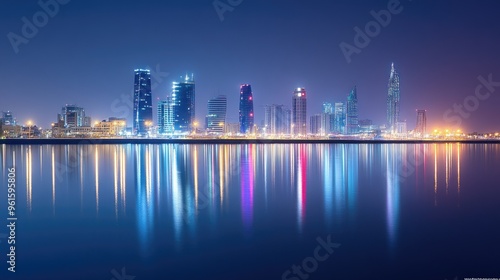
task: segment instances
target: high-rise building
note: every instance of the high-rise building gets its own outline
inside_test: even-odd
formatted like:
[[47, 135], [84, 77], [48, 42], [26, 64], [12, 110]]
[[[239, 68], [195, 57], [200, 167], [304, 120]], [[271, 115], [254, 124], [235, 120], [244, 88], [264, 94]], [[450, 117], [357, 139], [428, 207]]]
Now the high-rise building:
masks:
[[192, 130], [195, 125], [195, 83], [193, 74], [190, 78], [187, 74], [184, 78], [184, 81], [180, 82], [173, 82], [173, 92], [172, 96], [173, 108], [173, 114], [174, 130], [177, 132], [188, 132]]
[[3, 125], [12, 126], [16, 125], [16, 121], [14, 117], [13, 116], [12, 112], [8, 111], [4, 112], [2, 112], [2, 118], [1, 122]]
[[206, 117], [206, 127], [209, 132], [224, 133], [226, 121], [227, 101], [227, 97], [224, 95], [220, 95], [214, 98], [213, 98], [208, 101], [208, 113]]
[[287, 108], [285, 108], [283, 113], [284, 115], [284, 128], [283, 133], [286, 134], [291, 134], [292, 132], [292, 113], [291, 109]]
[[356, 85], [351, 91], [348, 96], [347, 98], [346, 115], [346, 133], [349, 134], [354, 134], [358, 133], [359, 128], [358, 119], [358, 105], [357, 90]]
[[90, 126], [90, 123], [87, 123], [89, 119], [85, 117], [85, 110], [81, 107], [79, 107], [75, 105], [66, 105], [62, 108], [62, 112], [59, 116], [59, 118], [62, 122], [64, 127], [68, 128], [71, 127], [83, 127]]
[[307, 135], [307, 96], [305, 88], [298, 88], [293, 92], [292, 103], [292, 120], [293, 134]]
[[389, 81], [388, 85], [387, 108], [387, 118], [388, 132], [392, 133], [396, 133], [397, 128], [396, 124], [400, 121], [400, 78], [399, 74], [395, 71], [394, 62], [391, 67], [391, 72]]
[[151, 77], [150, 70], [140, 69], [135, 69], [134, 90], [134, 96], [133, 119], [133, 131], [134, 135], [146, 135], [153, 124], [152, 99], [151, 81]]
[[320, 114], [316, 114], [310, 117], [310, 133], [313, 134], [320, 134], [321, 132], [321, 127], [322, 129], [321, 122], [322, 117]]
[[407, 125], [406, 121], [396, 122], [396, 127], [395, 134], [399, 135], [400, 136], [406, 136], [407, 134]]
[[174, 132], [173, 117], [173, 107], [172, 100], [171, 98], [167, 96], [166, 100], [163, 100], [159, 102], [157, 110], [157, 114], [158, 122], [157, 120], [158, 132], [160, 134], [170, 134]]
[[424, 136], [427, 132], [427, 125], [426, 110], [417, 110], [417, 121], [415, 131], [415, 133], [419, 135], [420, 136]]
[[321, 123], [320, 134], [324, 135], [328, 135], [334, 131], [334, 108], [332, 104], [332, 103], [325, 102], [324, 104], [323, 102], [323, 111], [321, 115]]
[[284, 105], [278, 105], [274, 104], [272, 105], [266, 105], [265, 110], [265, 119], [266, 133], [271, 134], [287, 134], [289, 130], [290, 122], [286, 119], [289, 115], [289, 110], [285, 109]]
[[252, 86], [248, 84], [244, 84], [240, 86], [240, 96], [239, 111], [240, 133], [247, 134], [245, 133], [250, 133], [253, 131], [254, 121], [253, 98], [253, 93], [251, 87]]
[[341, 102], [336, 102], [334, 108], [334, 133], [339, 134], [343, 134], [345, 133], [346, 115], [346, 109], [345, 104]]

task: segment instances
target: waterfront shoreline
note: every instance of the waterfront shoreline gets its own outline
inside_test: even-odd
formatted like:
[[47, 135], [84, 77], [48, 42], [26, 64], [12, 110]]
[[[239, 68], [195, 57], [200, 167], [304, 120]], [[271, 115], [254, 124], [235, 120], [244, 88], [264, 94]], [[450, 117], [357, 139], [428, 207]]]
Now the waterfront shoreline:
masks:
[[232, 145], [243, 144], [423, 144], [446, 143], [481, 144], [500, 144], [500, 139], [488, 140], [484, 139], [462, 140], [415, 140], [411, 139], [395, 140], [374, 140], [352, 139], [171, 139], [149, 138], [59, 138], [52, 139], [0, 139], [0, 145], [7, 145], [105, 145], [128, 144], [228, 144]]

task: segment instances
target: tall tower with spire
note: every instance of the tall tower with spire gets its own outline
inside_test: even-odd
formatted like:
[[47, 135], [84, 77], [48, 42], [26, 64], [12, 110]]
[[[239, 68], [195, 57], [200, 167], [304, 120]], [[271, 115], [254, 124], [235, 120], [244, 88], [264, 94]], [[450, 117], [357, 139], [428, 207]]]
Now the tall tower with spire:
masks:
[[388, 85], [387, 106], [387, 119], [388, 131], [391, 133], [395, 133], [397, 128], [397, 124], [400, 120], [400, 78], [399, 74], [395, 71], [394, 63], [392, 63], [390, 77]]

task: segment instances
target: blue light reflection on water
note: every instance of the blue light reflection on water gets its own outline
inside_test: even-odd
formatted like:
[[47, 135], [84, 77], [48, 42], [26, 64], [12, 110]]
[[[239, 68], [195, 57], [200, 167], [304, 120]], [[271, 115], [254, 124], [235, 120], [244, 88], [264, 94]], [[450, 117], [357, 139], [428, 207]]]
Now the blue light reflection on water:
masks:
[[[341, 144], [328, 145], [119, 145], [85, 146], [1, 146], [2, 181], [6, 178], [6, 168], [15, 164], [18, 183], [18, 214], [27, 224], [20, 236], [34, 236], [40, 233], [58, 244], [58, 250], [84, 261], [69, 266], [91, 277], [109, 278], [106, 274], [117, 265], [129, 267], [145, 277], [164, 269], [172, 275], [188, 275], [194, 279], [202, 279], [202, 274], [189, 270], [188, 261], [195, 261], [213, 275], [235, 275], [245, 262], [256, 268], [252, 277], [265, 277], [269, 273], [279, 275], [290, 265], [309, 255], [313, 241], [320, 235], [334, 234], [343, 245], [337, 257], [354, 256], [366, 249], [369, 256], [378, 254], [380, 266], [390, 271], [391, 267], [407, 267], [404, 248], [414, 246], [408, 241], [411, 225], [444, 216], [448, 228], [477, 225], [483, 221], [477, 214], [493, 210], [492, 217], [498, 217], [497, 207], [487, 202], [499, 193], [493, 182], [499, 178], [493, 170], [498, 170], [500, 159], [499, 145], [435, 144], [398, 145]], [[48, 256], [37, 265], [34, 257], [48, 249], [48, 245], [29, 240], [30, 247], [19, 246], [26, 256], [25, 265], [35, 267], [23, 275], [36, 275], [45, 261], [66, 262], [59, 256]], [[83, 248], [74, 245], [68, 234], [82, 239], [91, 248], [99, 238], [98, 247], [103, 255], [98, 261], [89, 259]], [[343, 267], [326, 265], [317, 275], [363, 275], [345, 262]], [[435, 221], [421, 234], [428, 239], [438, 238], [441, 225]], [[445, 275], [455, 269], [455, 276], [468, 267], [462, 264], [434, 270], [432, 275]], [[467, 242], [458, 235], [448, 242], [442, 240], [441, 255], [455, 250], [451, 242]], [[293, 248], [284, 254], [278, 241], [293, 244]], [[468, 220], [460, 211], [464, 204], [475, 221]], [[224, 261], [235, 268], [224, 270], [213, 263]], [[379, 243], [375, 249], [367, 249], [367, 237]], [[237, 250], [244, 252], [246, 256], [228, 257]], [[275, 256], [268, 260], [260, 254], [262, 250]], [[256, 248], [237, 245], [240, 240], [244, 240]], [[54, 279], [65, 274], [63, 270], [53, 274]], [[87, 266], [98, 267], [90, 273], [85, 270]], [[52, 225], [52, 229], [39, 226], [43, 224]], [[273, 268], [268, 268], [268, 261], [273, 261]], [[0, 201], [0, 207], [4, 208], [6, 201]], [[467, 232], [468, 238], [476, 235]]]

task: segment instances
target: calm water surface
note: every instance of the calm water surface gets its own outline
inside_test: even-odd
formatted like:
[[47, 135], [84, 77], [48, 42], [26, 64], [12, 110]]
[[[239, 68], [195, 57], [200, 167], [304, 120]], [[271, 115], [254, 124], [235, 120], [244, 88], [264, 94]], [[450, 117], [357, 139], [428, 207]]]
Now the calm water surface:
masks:
[[[6, 255], [7, 249], [6, 238], [0, 239], [1, 279], [133, 279], [182, 279], [292, 279], [462, 279], [466, 277], [500, 277], [500, 145], [476, 144], [427, 144], [405, 145], [391, 144], [271, 145], [130, 145], [49, 146], [1, 146], [1, 187], [0, 212], [2, 224], [7, 224], [7, 168], [15, 166], [17, 182], [16, 274], [7, 273]], [[8, 232], [5, 225], [0, 227], [0, 238]]]

